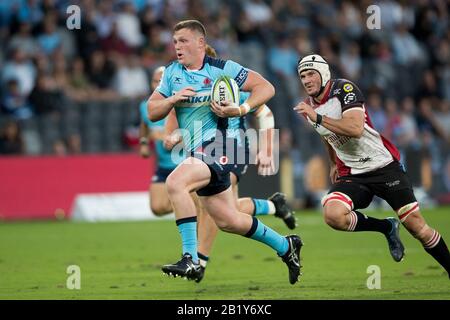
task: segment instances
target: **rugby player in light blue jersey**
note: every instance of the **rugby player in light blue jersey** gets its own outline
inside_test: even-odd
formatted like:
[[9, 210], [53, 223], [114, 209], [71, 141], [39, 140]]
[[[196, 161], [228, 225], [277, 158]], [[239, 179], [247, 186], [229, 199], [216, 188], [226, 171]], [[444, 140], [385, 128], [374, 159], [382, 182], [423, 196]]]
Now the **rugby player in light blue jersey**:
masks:
[[[236, 138], [235, 152], [234, 159], [237, 159], [238, 155], [243, 155], [246, 161], [239, 163], [230, 163], [225, 166], [231, 166], [230, 178], [233, 192], [237, 201], [237, 205], [240, 212], [255, 216], [272, 214], [279, 218], [281, 218], [290, 229], [294, 229], [296, 225], [296, 221], [292, 211], [287, 203], [285, 195], [279, 192], [277, 192], [267, 199], [245, 198], [239, 198], [238, 183], [247, 170], [250, 160], [249, 142], [245, 133], [247, 129], [246, 116], [240, 117], [229, 118], [227, 133], [228, 138]], [[256, 156], [259, 174], [265, 176], [275, 174], [274, 162], [274, 158], [272, 150], [274, 130], [274, 120], [273, 115], [270, 109], [267, 105], [263, 105], [253, 109], [249, 112], [256, 117], [257, 123], [257, 127], [260, 131], [260, 136], [263, 140], [259, 142], [261, 147]], [[201, 266], [201, 275], [196, 279], [196, 283], [202, 280], [218, 230], [217, 226], [211, 217], [203, 210], [199, 210], [197, 215], [198, 231], [198, 255]], [[171, 150], [178, 141], [177, 132], [172, 131], [178, 127], [175, 116], [172, 112], [168, 118], [166, 130], [167, 135], [163, 145], [167, 148]], [[206, 54], [211, 57], [216, 58], [217, 54], [211, 46], [206, 45]], [[251, 94], [246, 92], [240, 92], [240, 104], [244, 104]]]
[[[288, 267], [290, 284], [297, 282], [300, 274], [300, 251], [302, 244], [301, 239], [295, 235], [284, 237], [265, 225], [256, 218], [238, 211], [235, 198], [231, 189], [230, 174], [226, 152], [225, 131], [228, 126], [228, 117], [244, 116], [251, 108], [265, 104], [274, 94], [274, 87], [259, 74], [245, 68], [234, 62], [211, 58], [206, 55], [206, 32], [204, 26], [196, 20], [189, 20], [178, 23], [174, 28], [173, 36], [177, 59], [166, 67], [161, 83], [148, 100], [149, 117], [153, 122], [165, 118], [174, 108], [180, 128], [186, 130], [183, 141], [190, 155], [169, 175], [166, 181], [167, 190], [176, 215], [176, 222], [182, 241], [182, 259], [176, 263], [163, 266], [163, 272], [170, 275], [184, 277], [196, 281], [201, 271], [197, 251], [197, 214], [194, 202], [189, 193], [195, 190], [200, 197], [202, 204], [221, 230], [245, 236], [263, 243], [275, 250]], [[244, 105], [234, 106], [229, 103], [220, 106], [210, 100], [210, 88], [215, 79], [224, 75], [234, 78], [241, 90], [252, 92]], [[218, 117], [211, 109], [220, 110], [222, 117]], [[210, 154], [205, 150], [214, 150]]]
[[[139, 105], [141, 122], [140, 125], [140, 153], [142, 157], [146, 158], [150, 156], [150, 151], [148, 143], [149, 139], [154, 141], [157, 160], [157, 167], [149, 188], [149, 192], [150, 206], [151, 210], [155, 215], [160, 216], [173, 212], [173, 210], [167, 193], [165, 183], [167, 177], [176, 167], [179, 164], [173, 160], [171, 156], [171, 152], [164, 148], [163, 143], [165, 136], [164, 128], [165, 124], [165, 119], [155, 122], [151, 122], [148, 117], [147, 102], [144, 101]], [[165, 68], [163, 66], [156, 69], [153, 73], [151, 83], [151, 91], [153, 92], [159, 84]]]

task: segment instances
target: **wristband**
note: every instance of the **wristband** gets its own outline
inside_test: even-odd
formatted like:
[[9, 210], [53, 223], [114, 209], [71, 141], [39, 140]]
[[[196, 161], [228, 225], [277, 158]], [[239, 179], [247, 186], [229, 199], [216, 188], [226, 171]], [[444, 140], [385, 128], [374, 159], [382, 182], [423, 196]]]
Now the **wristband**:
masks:
[[321, 115], [317, 113], [316, 124], [319, 125], [321, 124], [323, 119], [322, 115]]
[[239, 115], [241, 116], [247, 114], [250, 110], [251, 109], [250, 105], [246, 102], [242, 104], [239, 108]]
[[139, 141], [139, 142], [141, 145], [148, 144], [148, 139], [145, 137], [141, 137]]

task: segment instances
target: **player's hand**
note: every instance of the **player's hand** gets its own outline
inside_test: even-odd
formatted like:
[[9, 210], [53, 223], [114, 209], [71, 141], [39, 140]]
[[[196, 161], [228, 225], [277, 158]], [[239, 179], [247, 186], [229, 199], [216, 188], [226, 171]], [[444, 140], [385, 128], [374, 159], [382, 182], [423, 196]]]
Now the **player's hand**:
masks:
[[272, 155], [267, 155], [267, 153], [262, 151], [259, 151], [256, 157], [256, 163], [258, 166], [258, 174], [263, 176], [267, 176], [274, 175], [275, 173], [275, 168], [274, 159]]
[[141, 144], [140, 147], [140, 151], [139, 149], [141, 157], [146, 158], [148, 158], [150, 155], [150, 150], [149, 146], [145, 144]]
[[196, 93], [194, 88], [192, 87], [186, 87], [176, 93], [175, 95], [171, 96], [171, 103], [174, 104], [178, 102], [186, 100], [190, 97], [194, 96]]
[[338, 177], [338, 173], [336, 165], [332, 165], [330, 169], [330, 179], [332, 184], [336, 183]]
[[317, 118], [317, 114], [312, 107], [304, 102], [300, 102], [300, 103], [296, 105], [293, 109], [299, 114], [302, 115], [306, 115], [311, 121], [316, 122]]
[[167, 150], [171, 150], [175, 147], [174, 146], [181, 142], [182, 138], [181, 135], [175, 132], [171, 134], [166, 136], [163, 141], [163, 145]]
[[214, 101], [212, 101], [211, 104], [211, 109], [217, 116], [222, 118], [235, 117], [239, 117], [240, 115], [240, 110], [239, 106], [230, 102], [226, 101], [221, 103], [220, 105]]

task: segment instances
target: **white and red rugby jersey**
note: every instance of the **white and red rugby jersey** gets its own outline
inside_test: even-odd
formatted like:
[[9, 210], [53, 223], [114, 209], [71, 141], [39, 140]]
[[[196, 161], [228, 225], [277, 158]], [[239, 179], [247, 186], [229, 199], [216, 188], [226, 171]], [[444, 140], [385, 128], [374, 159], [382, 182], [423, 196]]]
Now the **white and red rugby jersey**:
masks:
[[358, 109], [365, 113], [365, 122], [363, 135], [359, 138], [354, 138], [336, 134], [321, 125], [316, 124], [306, 117], [308, 121], [323, 138], [332, 146], [336, 153], [336, 162], [339, 176], [344, 176], [352, 174], [359, 174], [369, 172], [385, 166], [395, 160], [399, 160], [400, 156], [399, 152], [395, 146], [374, 129], [364, 104], [364, 98], [359, 88], [351, 81], [344, 79], [331, 79], [331, 84], [326, 91], [322, 101], [318, 104], [310, 97], [306, 98], [304, 102], [312, 106], [317, 113], [333, 119], [341, 119], [345, 112]]

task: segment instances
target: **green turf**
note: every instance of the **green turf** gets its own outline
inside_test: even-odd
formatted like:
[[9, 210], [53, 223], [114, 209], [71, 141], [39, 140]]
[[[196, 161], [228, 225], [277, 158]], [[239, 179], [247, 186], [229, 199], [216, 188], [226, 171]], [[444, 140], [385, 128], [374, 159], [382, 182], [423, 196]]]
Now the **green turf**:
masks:
[[[348, 233], [334, 231], [323, 223], [321, 215], [317, 212], [302, 212], [298, 215], [300, 226], [297, 230], [306, 243], [302, 252], [303, 276], [300, 282], [293, 286], [289, 284], [286, 266], [275, 255], [272, 250], [252, 240], [223, 233], [219, 234], [205, 278], [200, 284], [162, 276], [160, 265], [178, 260], [180, 253], [179, 235], [173, 221], [161, 221], [114, 223], [82, 223], [62, 222], [0, 223], [0, 299], [450, 299], [450, 282], [443, 270], [403, 228], [401, 234], [407, 249], [405, 260], [396, 264], [389, 255], [386, 240], [378, 233]], [[436, 227], [450, 244], [450, 208], [442, 208], [423, 212], [429, 224]], [[81, 290], [70, 290], [66, 288], [66, 270], [69, 265], [78, 265], [81, 269]], [[381, 270], [381, 290], [369, 290], [366, 286], [368, 265], [378, 265]], [[284, 234], [289, 232], [280, 220], [273, 217], [264, 217], [264, 222]], [[372, 214], [381, 217], [387, 214]]]

